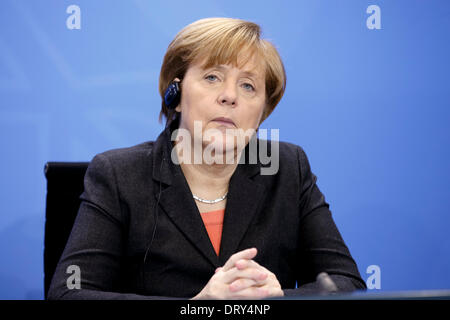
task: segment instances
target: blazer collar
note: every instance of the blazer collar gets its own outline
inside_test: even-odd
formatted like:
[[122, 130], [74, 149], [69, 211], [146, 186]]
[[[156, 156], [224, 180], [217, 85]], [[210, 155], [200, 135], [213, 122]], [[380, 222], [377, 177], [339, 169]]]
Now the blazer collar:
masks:
[[254, 181], [254, 177], [260, 173], [261, 164], [258, 156], [256, 164], [249, 164], [249, 149], [247, 144], [245, 152], [245, 162], [238, 164], [230, 180], [224, 219], [220, 252], [218, 257], [212, 245], [189, 187], [180, 166], [175, 164], [171, 160], [172, 145], [171, 134], [178, 126], [178, 121], [173, 121], [171, 125], [166, 127], [156, 140], [153, 149], [153, 179], [165, 185], [159, 196], [159, 187], [155, 192], [155, 196], [159, 201], [162, 208], [173, 222], [187, 238], [215, 268], [223, 265], [232, 254], [236, 252], [243, 237], [257, 211], [259, 204], [265, 196], [266, 191], [263, 185]]

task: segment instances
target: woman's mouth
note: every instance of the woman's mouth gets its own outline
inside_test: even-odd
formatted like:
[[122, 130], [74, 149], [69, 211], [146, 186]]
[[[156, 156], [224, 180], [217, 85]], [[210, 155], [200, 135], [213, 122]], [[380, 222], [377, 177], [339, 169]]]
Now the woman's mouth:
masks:
[[229, 118], [223, 117], [218, 117], [211, 120], [219, 124], [229, 127], [236, 127], [235, 123]]

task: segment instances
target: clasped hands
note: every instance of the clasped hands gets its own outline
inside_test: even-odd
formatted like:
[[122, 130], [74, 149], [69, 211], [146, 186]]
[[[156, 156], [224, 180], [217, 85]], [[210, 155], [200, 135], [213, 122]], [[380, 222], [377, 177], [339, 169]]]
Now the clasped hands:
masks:
[[223, 267], [217, 268], [214, 274], [206, 285], [193, 299], [259, 299], [284, 295], [278, 280], [274, 274], [253, 260], [257, 253], [257, 248], [250, 248], [236, 253], [230, 257]]

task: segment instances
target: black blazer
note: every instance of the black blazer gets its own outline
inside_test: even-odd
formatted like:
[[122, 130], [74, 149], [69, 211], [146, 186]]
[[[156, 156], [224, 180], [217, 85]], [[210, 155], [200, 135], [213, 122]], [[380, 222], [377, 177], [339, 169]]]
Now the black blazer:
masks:
[[[148, 299], [170, 297], [191, 298], [205, 286], [217, 267], [222, 266], [233, 253], [251, 247], [259, 249], [255, 260], [276, 275], [286, 295], [318, 293], [319, 287], [315, 280], [318, 273], [327, 272], [342, 291], [365, 289], [365, 284], [332, 218], [329, 206], [316, 184], [316, 177], [311, 171], [307, 156], [301, 147], [285, 142], [279, 142], [279, 169], [276, 175], [260, 175], [262, 163], [248, 164], [249, 145], [245, 153], [247, 163], [238, 165], [230, 180], [219, 256], [216, 255], [186, 180], [179, 165], [172, 163], [170, 155], [172, 146], [170, 135], [175, 126], [171, 125], [164, 130], [155, 142], [146, 142], [132, 147], [112, 150], [96, 155], [91, 162], [86, 173], [79, 211], [67, 244], [55, 272], [48, 294], [48, 299]], [[71, 274], [66, 272], [70, 264], [80, 267], [81, 289], [68, 289], [67, 281]]]

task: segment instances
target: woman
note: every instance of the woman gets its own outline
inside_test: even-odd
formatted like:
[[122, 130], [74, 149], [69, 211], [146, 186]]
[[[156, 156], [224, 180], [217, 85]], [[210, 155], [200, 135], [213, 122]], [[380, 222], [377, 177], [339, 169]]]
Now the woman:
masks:
[[[171, 297], [201, 299], [247, 299], [318, 293], [323, 289], [316, 275], [328, 272], [332, 290], [349, 291], [365, 288], [356, 265], [334, 223], [327, 203], [317, 186], [306, 155], [301, 147], [288, 143], [256, 139], [257, 128], [272, 112], [284, 93], [286, 78], [282, 61], [272, 44], [260, 38], [260, 27], [254, 23], [230, 18], [211, 18], [197, 21], [184, 28], [169, 45], [161, 70], [159, 88], [163, 102], [160, 118], [166, 117], [166, 127], [157, 140], [127, 148], [108, 151], [94, 157], [85, 176], [85, 187], [80, 208], [72, 232], [54, 275], [48, 295], [49, 299], [152, 299]], [[80, 287], [69, 286], [67, 270], [72, 264], [80, 269]]]

